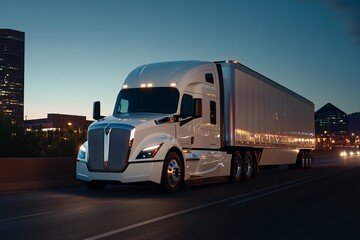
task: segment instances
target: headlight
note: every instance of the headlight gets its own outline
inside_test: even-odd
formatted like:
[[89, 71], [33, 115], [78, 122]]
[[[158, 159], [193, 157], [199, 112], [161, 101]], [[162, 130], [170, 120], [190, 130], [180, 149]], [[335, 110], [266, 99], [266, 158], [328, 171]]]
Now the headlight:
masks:
[[348, 155], [346, 151], [342, 151], [340, 154], [340, 156], [345, 157]]
[[86, 156], [86, 152], [87, 150], [84, 145], [82, 145], [79, 150], [78, 154], [77, 159], [82, 162], [87, 162]]
[[144, 148], [138, 155], [136, 158], [136, 159], [140, 159], [153, 158], [161, 147], [163, 145], [161, 144], [157, 144], [159, 145], [155, 145], [148, 147]]

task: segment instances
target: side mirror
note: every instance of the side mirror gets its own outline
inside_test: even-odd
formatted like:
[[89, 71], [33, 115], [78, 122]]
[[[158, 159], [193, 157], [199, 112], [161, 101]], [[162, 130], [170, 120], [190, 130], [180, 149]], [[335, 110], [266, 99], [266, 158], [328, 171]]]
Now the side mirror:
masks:
[[103, 116], [101, 116], [100, 111], [101, 113], [100, 101], [96, 101], [95, 103], [94, 101], [93, 108], [93, 119], [95, 120], [99, 120], [105, 117]]
[[193, 118], [198, 118], [202, 117], [202, 99], [199, 98], [195, 98], [193, 101]]

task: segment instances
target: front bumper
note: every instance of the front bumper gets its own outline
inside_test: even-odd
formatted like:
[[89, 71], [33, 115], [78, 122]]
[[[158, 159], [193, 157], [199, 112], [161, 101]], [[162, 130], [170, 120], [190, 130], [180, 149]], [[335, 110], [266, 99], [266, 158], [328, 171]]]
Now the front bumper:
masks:
[[93, 181], [117, 181], [123, 183], [142, 182], [149, 181], [160, 184], [161, 180], [162, 171], [163, 165], [163, 161], [158, 162], [148, 162], [134, 163], [130, 163], [124, 172], [118, 173], [120, 172], [91, 172], [89, 171], [86, 163], [84, 162], [77, 161], [76, 168], [76, 178], [79, 180], [88, 182]]

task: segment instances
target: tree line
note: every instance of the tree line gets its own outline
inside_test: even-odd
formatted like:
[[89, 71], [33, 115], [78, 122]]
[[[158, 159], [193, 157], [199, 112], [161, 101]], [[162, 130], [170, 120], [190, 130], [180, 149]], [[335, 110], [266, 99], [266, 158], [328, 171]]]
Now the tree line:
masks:
[[86, 141], [87, 134], [86, 131], [76, 132], [70, 128], [63, 128], [59, 130], [45, 132], [40, 129], [33, 129], [30, 131], [25, 131], [23, 124], [14, 123], [8, 118], [0, 114], [0, 157], [76, 157], [80, 146]]

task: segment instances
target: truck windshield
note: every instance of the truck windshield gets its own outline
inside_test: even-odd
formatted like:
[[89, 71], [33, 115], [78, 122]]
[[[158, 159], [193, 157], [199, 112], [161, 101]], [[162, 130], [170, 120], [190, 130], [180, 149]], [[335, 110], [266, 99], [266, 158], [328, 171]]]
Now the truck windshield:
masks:
[[170, 87], [160, 87], [156, 88], [143, 88], [125, 89], [121, 90], [118, 96], [114, 112], [114, 114], [122, 114], [143, 112], [148, 113], [157, 113], [172, 114], [176, 112], [178, 104], [179, 96], [179, 92], [176, 88]]

